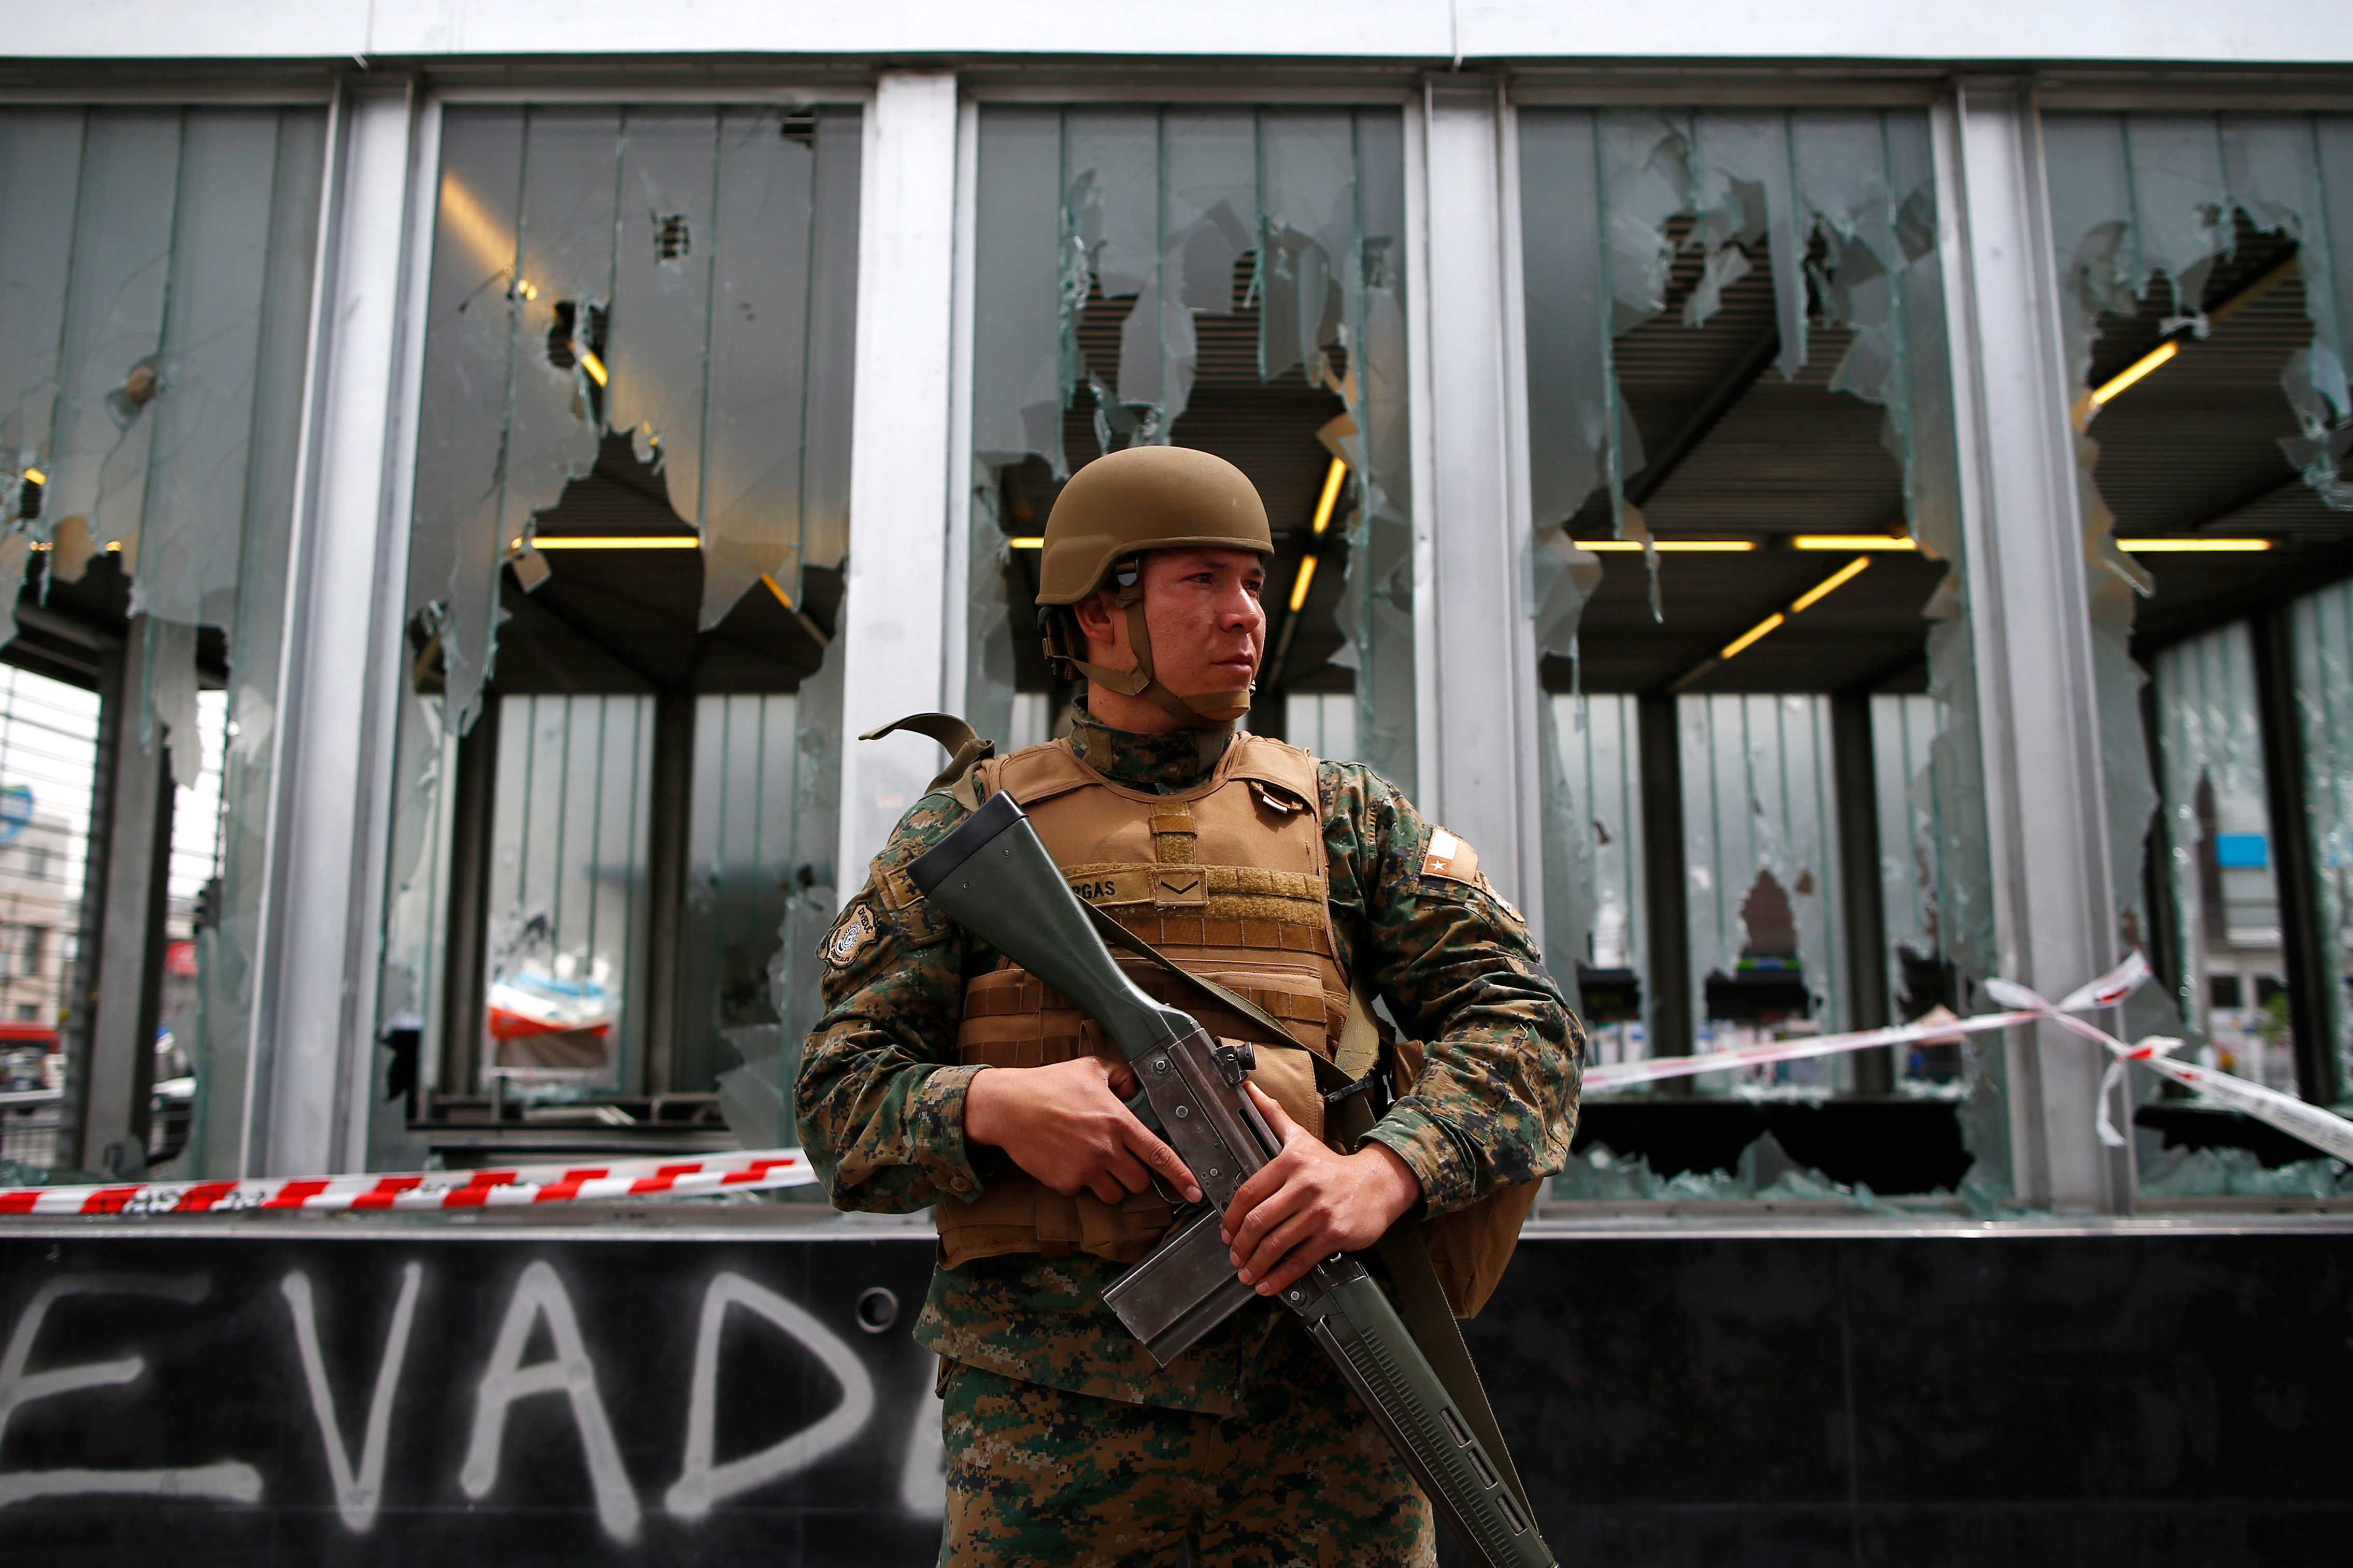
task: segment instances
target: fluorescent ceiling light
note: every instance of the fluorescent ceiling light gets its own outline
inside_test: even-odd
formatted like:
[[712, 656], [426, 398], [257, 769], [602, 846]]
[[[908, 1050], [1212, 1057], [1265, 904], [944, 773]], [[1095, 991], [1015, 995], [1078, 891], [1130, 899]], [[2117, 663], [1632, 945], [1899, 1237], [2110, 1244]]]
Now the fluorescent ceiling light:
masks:
[[1347, 471], [1346, 463], [1335, 456], [1331, 461], [1313, 519], [1311, 531], [1314, 535], [1322, 535], [1328, 528]]
[[2268, 539], [2253, 538], [2118, 538], [2115, 542], [2121, 550], [2134, 553], [2166, 552], [2255, 552], [2272, 550], [2274, 542]]
[[1773, 614], [1723, 647], [1717, 655], [1689, 670], [1671, 685], [1670, 691], [1680, 691], [1722, 663], [1730, 660], [1785, 624], [1792, 616], [1801, 614], [1873, 564], [1870, 555], [1860, 555], [1790, 603], [1784, 611]]
[[1909, 537], [1887, 535], [1799, 535], [1791, 539], [1791, 547], [1802, 551], [1916, 551], [1916, 542]]
[[2178, 342], [2168, 340], [2090, 394], [2090, 401], [2094, 407], [2102, 406], [2179, 354], [2181, 347]]
[[1786, 623], [1787, 616], [1781, 613], [1776, 613], [1724, 647], [1718, 656], [1720, 659], [1730, 659], [1769, 633]]
[[[700, 540], [693, 536], [666, 535], [660, 536], [543, 536], [527, 542], [539, 551], [562, 550], [647, 550], [699, 548]], [[527, 542], [517, 537], [511, 544], [511, 549], [520, 551]]]
[[1860, 556], [1791, 603], [1789, 609], [1790, 614], [1801, 613], [1869, 566], [1872, 560], [1867, 556]]
[[1302, 558], [1298, 574], [1294, 581], [1288, 604], [1289, 610], [1294, 614], [1301, 609], [1308, 595], [1315, 571], [1317, 557], [1311, 554]]
[[[1652, 544], [1660, 552], [1750, 552], [1757, 548], [1755, 542], [1746, 540], [1653, 540]], [[1644, 547], [1641, 542], [1620, 540], [1578, 540], [1572, 542], [1576, 548], [1597, 552], [1641, 552]]]

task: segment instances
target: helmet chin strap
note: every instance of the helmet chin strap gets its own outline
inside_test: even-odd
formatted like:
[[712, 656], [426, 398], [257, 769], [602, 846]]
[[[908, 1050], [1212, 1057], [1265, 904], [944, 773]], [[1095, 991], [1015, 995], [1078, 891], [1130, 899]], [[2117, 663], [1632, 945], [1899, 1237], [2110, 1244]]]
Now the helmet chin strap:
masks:
[[1118, 570], [1116, 603], [1125, 609], [1136, 664], [1130, 671], [1112, 671], [1073, 658], [1071, 662], [1090, 682], [1124, 695], [1141, 697], [1157, 706], [1186, 728], [1205, 731], [1230, 727], [1234, 720], [1211, 716], [1215, 713], [1249, 710], [1253, 688], [1187, 697], [1176, 692], [1155, 679], [1140, 572], [1132, 563]]

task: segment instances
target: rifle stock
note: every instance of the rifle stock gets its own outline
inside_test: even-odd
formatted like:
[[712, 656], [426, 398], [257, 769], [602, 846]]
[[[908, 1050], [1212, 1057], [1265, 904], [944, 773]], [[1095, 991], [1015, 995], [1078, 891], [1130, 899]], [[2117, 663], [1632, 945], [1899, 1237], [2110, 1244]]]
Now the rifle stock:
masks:
[[[942, 911], [1092, 1015], [1129, 1061], [1140, 1084], [1129, 1108], [1177, 1152], [1203, 1189], [1204, 1204], [1182, 1212], [1169, 1235], [1103, 1294], [1104, 1300], [1163, 1366], [1257, 1296], [1238, 1279], [1219, 1233], [1220, 1216], [1246, 1178], [1279, 1150], [1279, 1142], [1244, 1091], [1250, 1047], [1212, 1040], [1188, 1014], [1152, 1000], [1119, 967], [1018, 805], [1001, 791], [908, 869], [915, 884]], [[1468, 1552], [1490, 1568], [1551, 1568], [1555, 1562], [1496, 1456], [1489, 1456], [1387, 1296], [1355, 1258], [1335, 1254], [1282, 1294], [1358, 1395]]]

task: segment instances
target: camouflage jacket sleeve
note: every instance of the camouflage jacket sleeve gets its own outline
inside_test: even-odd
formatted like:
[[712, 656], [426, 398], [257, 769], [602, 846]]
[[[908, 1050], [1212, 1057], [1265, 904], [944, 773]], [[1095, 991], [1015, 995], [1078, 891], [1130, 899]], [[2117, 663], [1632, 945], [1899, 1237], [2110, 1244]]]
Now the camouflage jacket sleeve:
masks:
[[824, 941], [822, 997], [827, 1008], [806, 1045], [795, 1092], [800, 1141], [840, 1209], [902, 1213], [931, 1205], [944, 1193], [969, 1196], [979, 1190], [996, 1151], [967, 1149], [963, 1131], [965, 1088], [979, 1068], [957, 1065], [955, 1040], [965, 974], [975, 944], [930, 909], [905, 876], [905, 867], [962, 821], [966, 809], [944, 791], [926, 795], [906, 814], [872, 865], [866, 886], [845, 908]]
[[1574, 1128], [1585, 1039], [1520, 915], [1475, 870], [1468, 880], [1430, 868], [1435, 828], [1393, 785], [1360, 764], [1320, 763], [1321, 802], [1332, 876], [1331, 901], [1344, 968], [1366, 978], [1407, 1037], [1424, 1042], [1426, 1064], [1412, 1090], [1395, 1104], [1370, 1133], [1408, 1163], [1421, 1183], [1428, 1215], [1457, 1210], [1501, 1185], [1533, 1181], [1563, 1169]]

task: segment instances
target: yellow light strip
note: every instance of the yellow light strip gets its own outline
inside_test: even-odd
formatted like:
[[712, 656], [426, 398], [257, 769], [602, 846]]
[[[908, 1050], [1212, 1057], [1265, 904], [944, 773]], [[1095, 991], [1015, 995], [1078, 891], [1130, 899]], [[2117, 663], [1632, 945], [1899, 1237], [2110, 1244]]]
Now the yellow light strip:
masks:
[[1719, 658], [1723, 659], [1729, 659], [1785, 623], [1787, 616], [1777, 612], [1722, 649]]
[[795, 607], [791, 599], [771, 574], [763, 573], [760, 577], [760, 581], [787, 610], [791, 610]]
[[[666, 535], [662, 536], [543, 536], [528, 542], [539, 551], [562, 550], [644, 550], [699, 548], [700, 540], [692, 536]], [[526, 542], [519, 538], [511, 542], [511, 550], [521, 550]]]
[[1016, 536], [1009, 540], [1010, 547], [1017, 550], [1041, 550], [1044, 541], [1042, 536]]
[[[1736, 552], [1755, 551], [1756, 542], [1745, 540], [1663, 540], [1652, 542], [1660, 552]], [[1609, 540], [1579, 540], [1572, 542], [1576, 548], [1596, 552], [1641, 552], [1644, 547], [1640, 541]]]
[[[1870, 566], [1873, 559], [1867, 555], [1860, 555], [1792, 602], [1785, 612], [1774, 614], [1721, 649], [1717, 661], [1729, 660], [1763, 637], [1785, 624], [1789, 616], [1802, 613]], [[1694, 670], [1675, 689], [1704, 672]]]
[[1867, 568], [1872, 563], [1872, 557], [1862, 554], [1791, 603], [1789, 609], [1790, 614], [1801, 613]]
[[23, 478], [34, 483], [45, 485], [47, 483], [45, 473], [37, 468], [28, 468], [24, 471]]
[[1315, 571], [1317, 557], [1312, 554], [1303, 557], [1290, 596], [1288, 605], [1290, 612], [1296, 613], [1301, 609], [1308, 595]]
[[608, 370], [594, 352], [583, 348], [579, 355], [580, 363], [595, 382], [601, 387], [608, 384]]
[[1331, 461], [1314, 516], [1311, 531], [1314, 535], [1322, 535], [1328, 529], [1347, 470], [1346, 463], [1335, 456]]
[[2091, 393], [2090, 401], [2095, 407], [2103, 405], [2179, 354], [2180, 347], [2177, 341], [2166, 341], [2106, 383]]
[[1912, 552], [1917, 549], [1916, 542], [1911, 538], [1884, 535], [1800, 535], [1791, 539], [1791, 547], [1802, 551], [1834, 551], [1844, 552], [1867, 550]]
[[2161, 552], [2249, 552], [2269, 551], [2274, 545], [2273, 540], [2254, 538], [2120, 538], [2115, 541], [2121, 550], [2135, 553]]

